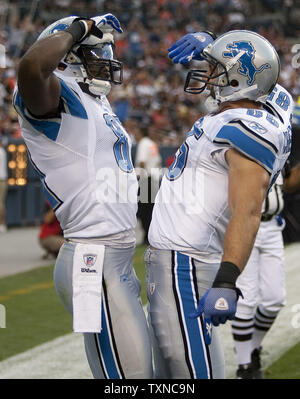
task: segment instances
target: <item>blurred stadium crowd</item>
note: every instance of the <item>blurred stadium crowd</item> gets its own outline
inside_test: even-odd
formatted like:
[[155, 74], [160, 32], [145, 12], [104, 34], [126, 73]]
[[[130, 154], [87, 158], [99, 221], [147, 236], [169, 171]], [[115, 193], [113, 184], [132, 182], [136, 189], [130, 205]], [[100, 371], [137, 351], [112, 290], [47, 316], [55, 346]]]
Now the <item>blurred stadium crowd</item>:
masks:
[[187, 69], [179, 65], [173, 65], [167, 55], [167, 48], [184, 34], [207, 29], [214, 32], [218, 35], [232, 29], [248, 29], [256, 31], [270, 40], [280, 55], [282, 66], [280, 81], [292, 94], [296, 101], [300, 96], [300, 77], [297, 69], [293, 68], [291, 47], [300, 37], [300, 0], [134, 0], [130, 1], [84, 0], [8, 0], [0, 2], [0, 42], [6, 46], [7, 56], [7, 68], [1, 72], [0, 87], [0, 137], [20, 137], [20, 130], [15, 112], [11, 104], [12, 94], [16, 79], [16, 72], [20, 58], [47, 25], [60, 18], [70, 15], [93, 16], [110, 12], [118, 17], [125, 32], [117, 37], [115, 57], [124, 63], [124, 85], [114, 87], [110, 95], [110, 100], [117, 114], [132, 135], [141, 127], [149, 129], [150, 135], [163, 145], [177, 145], [201, 112], [201, 104], [196, 96], [185, 94], [183, 90]]

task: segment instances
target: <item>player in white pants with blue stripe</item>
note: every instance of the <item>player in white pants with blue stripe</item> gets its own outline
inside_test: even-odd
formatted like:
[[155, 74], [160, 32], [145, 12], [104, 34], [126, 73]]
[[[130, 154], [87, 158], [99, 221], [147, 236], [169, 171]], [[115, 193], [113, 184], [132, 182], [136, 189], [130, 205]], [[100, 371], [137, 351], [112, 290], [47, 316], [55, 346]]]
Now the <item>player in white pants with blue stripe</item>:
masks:
[[[260, 222], [262, 204], [267, 192], [272, 187], [290, 152], [291, 130], [280, 119], [263, 109], [263, 104], [277, 82], [280, 67], [277, 53], [267, 40], [252, 32], [244, 31], [232, 31], [221, 36], [205, 48], [199, 56], [210, 64], [206, 70], [190, 70], [186, 81], [185, 90], [198, 95], [208, 86], [217, 105], [216, 111], [197, 120], [176, 154], [174, 162], [163, 179], [156, 198], [149, 233], [150, 248], [146, 254], [149, 308], [155, 351], [156, 376], [163, 378], [222, 378], [224, 374], [221, 349], [215, 336], [214, 327], [234, 317], [238, 298], [241, 294], [235, 283], [246, 264], [251, 252]], [[206, 41], [207, 35], [203, 34], [191, 36], [201, 43]], [[181, 52], [184, 45], [184, 38], [175, 50]]]
[[[150, 304], [148, 311], [150, 323], [155, 332], [153, 336], [156, 371], [157, 378], [175, 379], [180, 378], [191, 379], [224, 378], [224, 359], [217, 331], [213, 329], [212, 344], [206, 345], [204, 336], [206, 332], [202, 318], [195, 319], [190, 317], [201, 298], [210, 286], [219, 268], [219, 263], [211, 264], [206, 264], [186, 255], [178, 251], [162, 250], [147, 248], [145, 255], [147, 270], [147, 292]], [[179, 322], [180, 328], [176, 327]]]
[[[130, 378], [135, 379], [150, 377], [152, 372], [151, 355], [148, 337], [148, 330], [145, 322], [145, 318], [139, 297], [141, 286], [132, 266], [132, 258], [135, 250], [135, 246], [127, 247], [110, 246], [108, 242], [105, 248], [103, 270], [102, 297], [102, 310], [98, 309], [102, 314], [102, 333], [84, 333], [86, 353], [94, 378], [109, 379], [119, 379]], [[72, 240], [65, 243], [60, 252], [55, 266], [54, 279], [58, 294], [68, 312], [72, 314], [73, 309], [72, 300], [73, 295], [72, 282], [72, 272], [73, 260], [76, 242]]]
[[66, 241], [62, 247], [55, 266], [55, 285], [60, 300], [73, 317], [73, 331], [84, 334], [86, 353], [94, 377], [105, 379], [152, 378], [152, 358], [148, 326], [140, 299], [140, 285], [133, 268], [132, 261], [135, 245], [135, 234], [138, 184], [131, 157], [131, 142], [130, 137], [111, 108], [106, 96], [109, 92], [112, 84], [120, 84], [122, 80], [122, 64], [113, 58], [114, 32], [123, 32], [115, 15], [108, 14], [89, 19], [72, 16], [56, 21], [43, 31], [37, 41], [22, 58], [19, 69], [18, 84], [14, 96], [14, 105], [18, 113], [24, 139], [32, 162], [40, 176], [46, 195], [62, 227]]

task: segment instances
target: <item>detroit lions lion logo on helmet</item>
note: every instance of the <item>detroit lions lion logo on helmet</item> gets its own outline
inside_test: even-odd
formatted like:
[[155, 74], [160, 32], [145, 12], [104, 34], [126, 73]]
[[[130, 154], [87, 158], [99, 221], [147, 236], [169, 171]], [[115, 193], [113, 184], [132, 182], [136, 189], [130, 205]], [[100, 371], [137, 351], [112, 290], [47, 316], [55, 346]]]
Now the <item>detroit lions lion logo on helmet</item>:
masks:
[[254, 65], [253, 59], [254, 60], [255, 51], [251, 43], [246, 41], [239, 41], [227, 44], [226, 48], [232, 51], [223, 52], [223, 57], [233, 58], [237, 56], [242, 50], [244, 53], [238, 60], [240, 66], [238, 70], [239, 73], [249, 78], [247, 82], [249, 86], [254, 82], [256, 74], [261, 72], [266, 69], [271, 68], [271, 66], [268, 62], [264, 64], [258, 68]]

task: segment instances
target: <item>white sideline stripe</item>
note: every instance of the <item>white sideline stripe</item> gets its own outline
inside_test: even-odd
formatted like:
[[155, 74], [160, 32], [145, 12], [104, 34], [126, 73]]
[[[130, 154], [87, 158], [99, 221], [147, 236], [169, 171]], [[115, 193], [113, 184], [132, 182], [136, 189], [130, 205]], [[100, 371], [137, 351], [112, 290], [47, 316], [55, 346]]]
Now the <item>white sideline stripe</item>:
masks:
[[[294, 328], [292, 325], [292, 318], [296, 315], [292, 310], [293, 306], [300, 303], [299, 289], [300, 279], [300, 243], [294, 243], [287, 246], [285, 250], [286, 280], [286, 287], [287, 295], [286, 306], [280, 312], [271, 329], [263, 341], [262, 366], [265, 369], [279, 358], [288, 350], [300, 341], [300, 328]], [[223, 343], [226, 365], [226, 374], [227, 378], [234, 378], [237, 366], [236, 359], [233, 348], [234, 348], [230, 325], [228, 322], [220, 327], [220, 333]]]
[[85, 378], [92, 378], [85, 355], [83, 337], [81, 333], [72, 333], [53, 340], [22, 353], [9, 358], [0, 363], [0, 379], [62, 379]]
[[[82, 334], [71, 333], [53, 340], [0, 362], [0, 379], [90, 379], [92, 377], [85, 354]], [[263, 346], [264, 350], [262, 356], [263, 369], [267, 367], [275, 361], [285, 352], [296, 344], [300, 339], [300, 329], [293, 328], [292, 323], [292, 318], [296, 315], [292, 311], [293, 305], [300, 304], [300, 299], [298, 291], [300, 284], [300, 244], [296, 243], [288, 246], [285, 251], [286, 275], [287, 305], [282, 309], [271, 330], [264, 340]], [[226, 374], [227, 378], [233, 378], [236, 370], [236, 362], [233, 350], [233, 342], [229, 323], [219, 327], [220, 336], [223, 342], [226, 364]]]

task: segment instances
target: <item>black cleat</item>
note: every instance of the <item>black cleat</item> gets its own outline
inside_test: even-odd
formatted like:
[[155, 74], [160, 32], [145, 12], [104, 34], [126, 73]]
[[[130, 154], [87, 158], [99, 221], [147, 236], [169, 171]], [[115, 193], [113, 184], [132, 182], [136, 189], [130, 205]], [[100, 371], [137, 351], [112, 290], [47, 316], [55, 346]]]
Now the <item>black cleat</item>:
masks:
[[256, 379], [264, 379], [263, 371], [261, 369], [261, 365], [260, 356], [262, 348], [261, 347], [259, 348], [257, 350], [257, 348], [252, 351], [251, 356], [251, 362], [253, 373], [253, 378]]
[[236, 373], [236, 378], [239, 379], [254, 379], [252, 365], [253, 364], [250, 363], [246, 364], [240, 364]]

